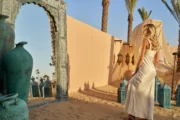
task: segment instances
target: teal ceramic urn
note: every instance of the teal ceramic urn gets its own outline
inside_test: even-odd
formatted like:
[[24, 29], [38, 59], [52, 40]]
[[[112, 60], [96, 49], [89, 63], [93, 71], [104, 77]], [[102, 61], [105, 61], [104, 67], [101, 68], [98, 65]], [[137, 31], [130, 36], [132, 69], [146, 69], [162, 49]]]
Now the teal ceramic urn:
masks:
[[5, 93], [5, 85], [3, 74], [4, 74], [2, 68], [2, 59], [5, 54], [10, 50], [13, 49], [14, 45], [15, 34], [13, 29], [11, 27], [6, 21], [5, 23], [5, 19], [6, 19], [9, 17], [1, 14], [0, 15], [0, 93], [6, 94]]
[[118, 88], [117, 93], [118, 93], [117, 97], [117, 101], [122, 104], [124, 104], [126, 100], [126, 88], [127, 82], [125, 76], [124, 78], [120, 84], [120, 88]]
[[159, 100], [158, 103], [159, 101], [159, 106], [161, 107], [170, 109], [171, 107], [171, 89], [166, 82], [165, 84], [164, 82], [164, 85], [160, 87], [159, 88], [159, 92], [158, 96]]
[[39, 89], [40, 91], [40, 96], [43, 97], [43, 88], [45, 84], [43, 81], [42, 76], [40, 79]]
[[31, 97], [39, 97], [39, 90], [38, 83], [36, 82], [34, 77], [31, 78], [32, 82], [31, 84], [30, 82], [30, 89]]
[[155, 89], [154, 93], [155, 91], [154, 96], [154, 102], [158, 102], [158, 87], [161, 83], [157, 76], [155, 78]]
[[43, 93], [43, 97], [45, 98], [48, 97], [52, 97], [52, 91], [51, 82], [48, 77], [45, 82], [45, 84], [42, 89]]
[[180, 106], [180, 84], [178, 84], [178, 87], [176, 97], [177, 95], [176, 100], [176, 106]]
[[24, 100], [22, 100], [18, 98], [18, 94], [11, 94], [4, 96], [0, 96], [0, 120], [29, 120], [29, 114], [28, 107]]
[[27, 102], [28, 101], [28, 97], [30, 86], [30, 82], [32, 71], [33, 63], [33, 59], [29, 52], [24, 49], [23, 46], [25, 44], [27, 44], [27, 42], [19, 42], [14, 49], [8, 52], [3, 59], [3, 63], [5, 74], [5, 80], [7, 92], [7, 94], [16, 93], [18, 93], [19, 96], [18, 97], [23, 100]]

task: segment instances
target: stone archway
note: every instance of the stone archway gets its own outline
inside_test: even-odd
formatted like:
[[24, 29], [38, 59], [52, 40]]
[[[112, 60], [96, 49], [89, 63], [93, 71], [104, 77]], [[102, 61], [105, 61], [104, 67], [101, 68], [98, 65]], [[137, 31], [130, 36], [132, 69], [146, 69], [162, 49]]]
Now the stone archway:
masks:
[[57, 83], [56, 90], [56, 99], [63, 100], [68, 100], [68, 89], [67, 84], [68, 86], [67, 69], [67, 43], [66, 16], [66, 5], [64, 1], [62, 0], [0, 0], [0, 14], [3, 14], [9, 16], [9, 17], [7, 20], [14, 29], [15, 27], [15, 23], [16, 17], [22, 5], [27, 4], [33, 3], [40, 6], [41, 7], [43, 7], [45, 11], [46, 11], [50, 21], [51, 29], [52, 46], [53, 52], [53, 62], [55, 66], [55, 71], [56, 85]]

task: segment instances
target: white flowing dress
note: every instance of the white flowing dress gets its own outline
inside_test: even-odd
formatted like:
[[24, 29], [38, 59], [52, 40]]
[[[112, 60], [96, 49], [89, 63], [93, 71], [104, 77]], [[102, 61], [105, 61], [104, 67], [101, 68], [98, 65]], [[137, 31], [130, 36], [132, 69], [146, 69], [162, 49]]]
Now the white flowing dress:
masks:
[[149, 40], [148, 41], [150, 45], [150, 49], [146, 49], [145, 54], [143, 59], [142, 64], [139, 68], [137, 72], [130, 80], [127, 93], [125, 107], [125, 112], [126, 112], [134, 116], [139, 118], [143, 118], [151, 120], [153, 120], [154, 102], [154, 92], [155, 82], [156, 70], [153, 63], [154, 57], [157, 51], [151, 50], [151, 44]]

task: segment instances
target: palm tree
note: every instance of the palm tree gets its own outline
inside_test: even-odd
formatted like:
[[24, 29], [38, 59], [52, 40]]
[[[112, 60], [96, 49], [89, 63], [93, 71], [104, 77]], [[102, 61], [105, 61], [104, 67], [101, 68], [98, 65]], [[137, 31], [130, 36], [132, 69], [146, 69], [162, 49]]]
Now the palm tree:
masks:
[[142, 19], [142, 21], [143, 21], [149, 18], [152, 12], [152, 10], [148, 13], [144, 7], [143, 6], [141, 10], [139, 7], [138, 11]]
[[38, 76], [39, 79], [39, 75], [40, 73], [38, 68], [36, 71], [36, 73]]
[[134, 10], [136, 6], [136, 4], [138, 0], [125, 0], [126, 6], [128, 13], [128, 35], [127, 40], [128, 44], [130, 40], [130, 35], [132, 32], [132, 28], [133, 16]]
[[[172, 8], [170, 7], [166, 1], [167, 0], [162, 0], [162, 1], [168, 9], [178, 23], [179, 25], [179, 29], [180, 27], [180, 0], [171, 0]], [[180, 55], [178, 55], [177, 68], [177, 70], [175, 71], [180, 72]], [[178, 53], [180, 53], [180, 28], [179, 30], [179, 35], [178, 42], [179, 40], [178, 49]]]
[[103, 11], [102, 14], [102, 24], [101, 29], [103, 32], [107, 32], [108, 18], [108, 9], [110, 1], [111, 0], [102, 0]]

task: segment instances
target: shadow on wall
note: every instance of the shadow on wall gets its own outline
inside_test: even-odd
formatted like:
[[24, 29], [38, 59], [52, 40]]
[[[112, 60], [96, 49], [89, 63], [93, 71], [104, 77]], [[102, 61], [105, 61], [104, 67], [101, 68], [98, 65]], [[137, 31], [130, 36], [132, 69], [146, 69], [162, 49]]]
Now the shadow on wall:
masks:
[[122, 81], [118, 80], [114, 82], [109, 85], [115, 87], [118, 89], [120, 86], [120, 82]]
[[111, 43], [110, 47], [111, 45], [110, 50], [110, 56], [109, 60], [110, 58], [109, 63], [109, 67], [108, 65], [109, 72], [108, 79], [108, 83], [109, 85], [112, 81], [112, 77], [113, 67], [113, 62], [114, 54], [113, 56], [114, 50], [114, 39], [115, 41], [114, 36], [111, 36]]
[[[91, 88], [89, 82], [90, 81], [84, 83], [84, 91], [88, 91], [87, 90], [95, 88], [95, 83], [93, 81]], [[82, 91], [82, 89], [83, 88], [79, 87], [78, 92]]]

